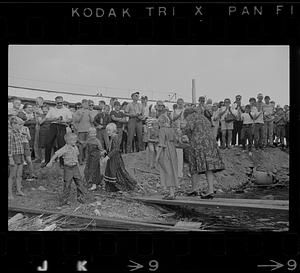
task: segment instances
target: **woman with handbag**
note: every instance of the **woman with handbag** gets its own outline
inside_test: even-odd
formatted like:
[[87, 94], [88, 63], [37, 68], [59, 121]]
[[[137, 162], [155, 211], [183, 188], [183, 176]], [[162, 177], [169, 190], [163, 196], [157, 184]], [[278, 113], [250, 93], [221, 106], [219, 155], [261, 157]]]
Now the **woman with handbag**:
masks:
[[[233, 124], [236, 119], [237, 115], [237, 111], [233, 109], [230, 105], [231, 102], [229, 98], [228, 98], [224, 100], [224, 105], [225, 106], [221, 107], [220, 114], [221, 125], [222, 139], [222, 144], [221, 148], [223, 149], [227, 148], [231, 149], [232, 134], [233, 128]], [[227, 143], [226, 140], [226, 134], [228, 134], [227, 139]]]

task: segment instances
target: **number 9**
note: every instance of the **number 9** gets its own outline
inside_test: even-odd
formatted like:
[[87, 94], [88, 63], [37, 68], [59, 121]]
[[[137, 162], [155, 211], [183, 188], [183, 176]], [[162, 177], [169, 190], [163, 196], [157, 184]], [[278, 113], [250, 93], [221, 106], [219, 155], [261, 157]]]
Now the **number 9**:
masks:
[[292, 271], [296, 269], [297, 265], [297, 262], [294, 260], [292, 259], [287, 262], [288, 268], [288, 270]]
[[154, 260], [150, 260], [152, 261], [149, 261], [149, 268], [150, 266], [149, 271], [156, 271], [157, 270], [159, 265], [158, 261]]

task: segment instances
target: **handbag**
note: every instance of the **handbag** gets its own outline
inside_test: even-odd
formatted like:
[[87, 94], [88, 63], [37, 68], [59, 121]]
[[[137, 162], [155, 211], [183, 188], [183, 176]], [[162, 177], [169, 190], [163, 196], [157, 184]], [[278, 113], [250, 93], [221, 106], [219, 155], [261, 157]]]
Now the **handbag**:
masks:
[[206, 109], [204, 111], [204, 116], [210, 120], [211, 120], [212, 115], [210, 111]]
[[229, 123], [235, 121], [236, 119], [236, 118], [231, 112], [231, 110], [225, 117], [225, 122]]

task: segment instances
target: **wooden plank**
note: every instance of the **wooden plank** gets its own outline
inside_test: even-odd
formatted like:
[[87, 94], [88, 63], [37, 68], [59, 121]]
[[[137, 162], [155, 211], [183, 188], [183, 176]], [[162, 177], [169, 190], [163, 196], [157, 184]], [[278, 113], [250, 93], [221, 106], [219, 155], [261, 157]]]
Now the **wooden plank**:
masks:
[[135, 230], [154, 230], [159, 231], [157, 230], [164, 231], [208, 231], [206, 230], [192, 229], [188, 228], [176, 227], [167, 225], [146, 223], [141, 221], [135, 221], [119, 219], [107, 217], [91, 216], [78, 215], [70, 213], [63, 212], [52, 210], [46, 210], [31, 208], [21, 206], [15, 207], [17, 206], [9, 206], [7, 210], [12, 211], [36, 214], [55, 214], [63, 216], [75, 217], [75, 218], [91, 220], [94, 219], [96, 222], [97, 226], [102, 227], [108, 227], [124, 229]]
[[[194, 206], [215, 207], [219, 207], [242, 208], [260, 209], [277, 210], [284, 210], [289, 211], [288, 202], [284, 204], [250, 203], [245, 202], [239, 203], [236, 201], [232, 201], [232, 199], [222, 200], [217, 200], [220, 198], [216, 198], [209, 200], [197, 198], [197, 199], [177, 197], [177, 199], [173, 200], [165, 200], [160, 196], [152, 196], [150, 197], [134, 197], [135, 200], [137, 200], [148, 203], [152, 203], [166, 205], [186, 206], [189, 205]], [[274, 201], [273, 199], [269, 201]]]
[[[289, 206], [289, 200], [280, 200], [260, 199], [248, 199], [228, 198], [215, 198], [211, 200], [213, 200], [218, 202], [222, 202], [226, 203], [226, 202], [230, 203], [249, 204], [257, 204], [270, 205]], [[182, 200], [187, 200], [204, 201], [204, 199], [202, 199], [199, 197], [187, 197], [184, 196], [176, 198]], [[155, 197], [159, 197], [158, 195], [156, 196], [152, 196]]]

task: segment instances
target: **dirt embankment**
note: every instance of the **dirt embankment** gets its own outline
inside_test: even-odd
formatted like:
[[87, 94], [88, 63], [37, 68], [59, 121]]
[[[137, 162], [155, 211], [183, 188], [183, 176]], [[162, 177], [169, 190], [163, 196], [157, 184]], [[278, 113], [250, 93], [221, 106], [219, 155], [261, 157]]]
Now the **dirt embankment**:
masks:
[[[215, 188], [225, 192], [232, 190], [248, 183], [250, 180], [253, 168], [255, 168], [259, 171], [273, 172], [275, 181], [285, 185], [288, 187], [289, 179], [289, 154], [277, 148], [269, 148], [257, 151], [253, 151], [251, 156], [248, 152], [242, 152], [241, 148], [235, 147], [229, 150], [221, 150], [222, 157], [225, 165], [225, 170], [216, 173], [216, 177]], [[150, 194], [160, 192], [160, 183], [158, 170], [150, 170], [146, 162], [146, 152], [141, 152], [139, 153], [127, 154], [123, 156], [125, 164], [128, 170], [137, 180], [142, 187]], [[180, 188], [184, 191], [191, 187], [191, 182], [188, 176], [188, 167], [185, 163], [184, 170], [184, 177], [180, 181]], [[206, 184], [205, 175], [200, 175], [201, 187], [205, 188]]]

